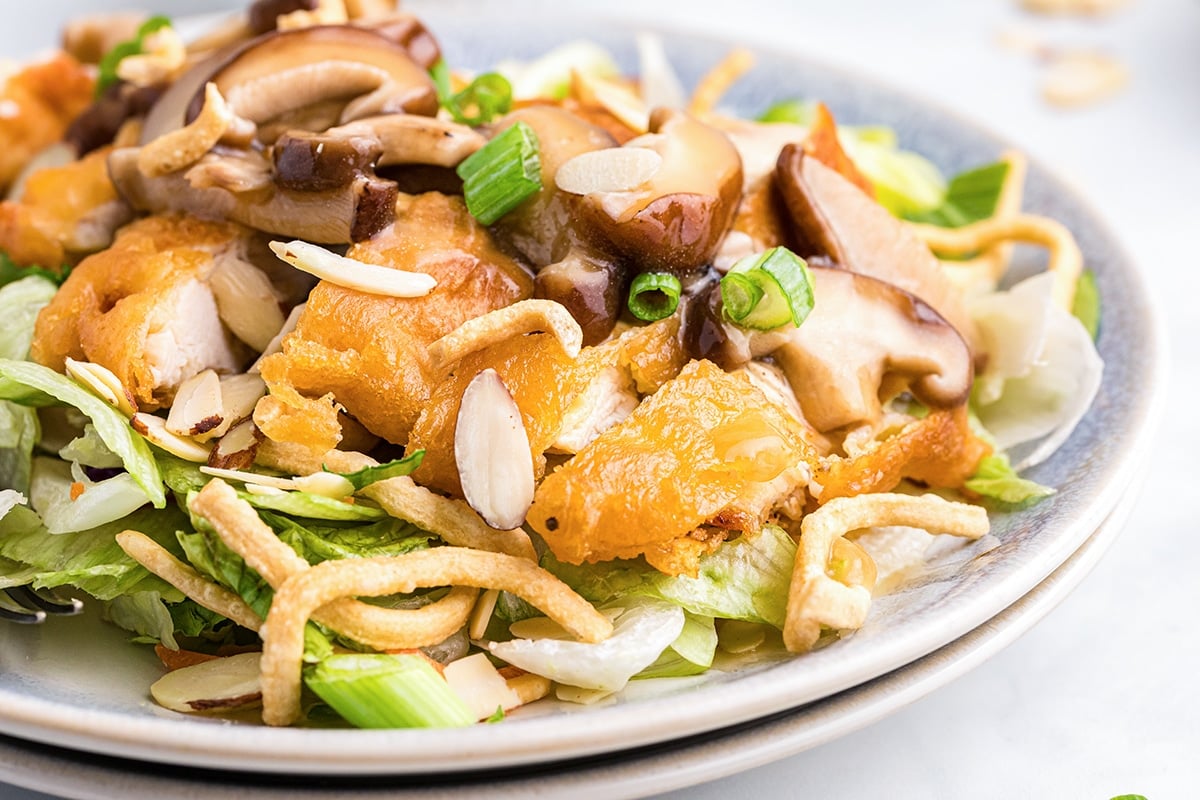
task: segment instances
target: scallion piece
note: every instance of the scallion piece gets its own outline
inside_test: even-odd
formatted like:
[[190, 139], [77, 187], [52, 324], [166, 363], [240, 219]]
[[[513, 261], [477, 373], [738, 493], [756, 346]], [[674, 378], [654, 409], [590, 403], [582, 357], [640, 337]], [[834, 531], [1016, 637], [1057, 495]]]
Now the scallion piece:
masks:
[[812, 281], [805, 261], [783, 247], [777, 247], [760, 254], [750, 256], [738, 262], [721, 281], [722, 302], [726, 316], [740, 326], [760, 330], [772, 330], [789, 323], [797, 327], [806, 319], [813, 307]]
[[474, 715], [423, 656], [408, 654], [338, 654], [324, 659], [306, 675], [306, 685], [351, 724], [361, 728], [462, 727], [475, 723]]
[[452, 94], [451, 78], [449, 68], [444, 59], [440, 57], [429, 69], [429, 74], [434, 84], [439, 103], [445, 104]]
[[95, 92], [96, 99], [101, 97], [108, 88], [119, 81], [117, 70], [119, 64], [124, 58], [142, 53], [145, 37], [161, 29], [172, 26], [171, 20], [164, 16], [153, 16], [144, 22], [138, 29], [133, 39], [119, 43], [103, 56], [98, 66], [98, 74]]
[[472, 126], [486, 124], [496, 117], [508, 112], [512, 105], [512, 87], [508, 80], [498, 73], [481, 74], [464, 89], [446, 99], [443, 104], [456, 122]]
[[775, 123], [783, 122], [804, 125], [811, 125], [813, 114], [813, 103], [796, 99], [790, 99], [775, 103], [759, 116], [758, 122]]
[[1095, 273], [1091, 270], [1084, 270], [1077, 281], [1072, 310], [1072, 314], [1079, 319], [1094, 341], [1098, 337], [1101, 313], [1101, 300], [1098, 286], [1096, 282]]
[[464, 196], [469, 212], [484, 225], [490, 225], [512, 210], [541, 189], [541, 171], [538, 139], [533, 129], [524, 122], [516, 122], [461, 163], [456, 171], [464, 183]]
[[667, 317], [674, 313], [678, 306], [682, 290], [681, 281], [676, 277], [668, 273], [641, 273], [633, 280], [629, 291], [628, 308], [636, 318], [646, 321], [656, 321]]
[[[376, 482], [395, 477], [409, 475], [419, 467], [425, 454], [425, 450], [417, 450], [401, 459], [349, 473], [335, 473], [347, 479], [353, 486], [356, 492]], [[323, 465], [324, 470], [328, 472], [334, 472]]]

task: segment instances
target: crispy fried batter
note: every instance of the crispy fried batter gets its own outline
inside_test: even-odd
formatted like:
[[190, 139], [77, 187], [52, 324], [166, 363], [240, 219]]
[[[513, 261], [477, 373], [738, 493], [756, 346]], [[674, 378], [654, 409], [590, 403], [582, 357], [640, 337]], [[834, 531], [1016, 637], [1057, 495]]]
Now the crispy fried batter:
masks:
[[814, 117], [809, 129], [808, 136], [802, 144], [804, 151], [841, 175], [859, 188], [871, 198], [875, 198], [874, 186], [859, 170], [840, 145], [835, 120], [831, 113], [824, 103], [817, 102], [814, 109]]
[[973, 474], [980, 460], [992, 449], [971, 431], [968, 424], [966, 405], [953, 409], [934, 412], [922, 419], [912, 421], [895, 434], [883, 440], [860, 456], [853, 458], [828, 457], [816, 472], [813, 481], [822, 488], [817, 497], [819, 503], [826, 503], [835, 498], [875, 492], [887, 492], [894, 488], [906, 477], [938, 487], [958, 488]]
[[51, 269], [75, 262], [81, 255], [102, 249], [110, 244], [115, 229], [129, 219], [131, 211], [119, 198], [108, 176], [106, 158], [110, 148], [104, 148], [90, 154], [81, 160], [57, 167], [49, 167], [36, 171], [26, 182], [20, 200], [0, 203], [0, 250], [20, 265], [38, 265]]
[[4, 145], [0, 150], [0, 190], [6, 188], [20, 172], [29, 159], [48, 146], [61, 140], [69, 124], [92, 102], [94, 81], [88, 69], [69, 55], [60, 54], [49, 60], [29, 66], [4, 81], [0, 78], [0, 141]]
[[404, 443], [428, 399], [436, 378], [427, 350], [430, 343], [458, 327], [462, 322], [530, 296], [533, 283], [524, 269], [496, 247], [489, 233], [468, 214], [461, 199], [432, 193], [398, 200], [396, 223], [370, 240], [354, 245], [346, 255], [362, 261], [435, 276], [439, 284], [429, 295], [419, 298], [390, 298], [375, 296], [323, 282], [312, 291], [295, 331], [284, 339], [282, 352], [264, 359], [260, 370], [270, 386], [290, 386], [307, 397], [330, 394], [370, 431], [394, 443]]
[[205, 281], [218, 253], [236, 245], [244, 234], [239, 226], [180, 216], [166, 216], [141, 219], [121, 231], [112, 247], [82, 261], [38, 318], [31, 354], [37, 362], [62, 372], [67, 357], [98, 363], [112, 371], [135, 399], [140, 410], [152, 410], [169, 403], [181, 381], [209, 367], [221, 372], [235, 372], [242, 362], [242, 352], [220, 323], [214, 298]]
[[[720, 536], [707, 541], [689, 535], [710, 520], [744, 515], [759, 517], [779, 496], [763, 501], [758, 489], [815, 457], [794, 422], [764, 396], [744, 375], [729, 374], [707, 361], [692, 363], [638, 407], [628, 419], [607, 431], [541, 483], [528, 519], [559, 559], [572, 563], [593, 562], [644, 555], [650, 563], [667, 573], [694, 572], [698, 556], [718, 544]], [[785, 497], [797, 487], [777, 487]]]

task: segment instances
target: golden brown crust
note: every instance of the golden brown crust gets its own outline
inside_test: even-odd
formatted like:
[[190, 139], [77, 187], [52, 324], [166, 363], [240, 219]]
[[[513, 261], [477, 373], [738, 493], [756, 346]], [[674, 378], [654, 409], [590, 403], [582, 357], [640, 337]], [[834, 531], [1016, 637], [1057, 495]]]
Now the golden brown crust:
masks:
[[48, 146], [61, 140], [69, 124], [92, 103], [94, 81], [89, 70], [69, 55], [59, 54], [50, 60], [28, 66], [0, 85], [0, 101], [7, 109], [0, 119], [0, 190], [5, 189], [21, 171], [29, 159]]

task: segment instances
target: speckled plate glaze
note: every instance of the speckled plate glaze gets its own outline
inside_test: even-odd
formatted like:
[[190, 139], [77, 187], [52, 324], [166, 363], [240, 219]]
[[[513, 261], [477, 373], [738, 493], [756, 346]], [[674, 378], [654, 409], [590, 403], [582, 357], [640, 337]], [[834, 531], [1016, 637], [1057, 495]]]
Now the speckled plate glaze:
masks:
[[[1042, 582], [1088, 540], [1128, 492], [1148, 447], [1147, 429], [1161, 394], [1159, 326], [1136, 270], [1114, 238], [1081, 199], [1039, 165], [1030, 166], [1026, 207], [1061, 220], [1075, 233], [1105, 297], [1121, 299], [1107, 305], [1099, 346], [1107, 368], [1095, 406], [1064, 447], [1029, 476], [1061, 492], [1026, 513], [994, 516], [992, 534], [978, 543], [943, 550], [913, 582], [875, 603], [867, 625], [853, 636], [802, 658], [754, 665], [667, 687], [642, 685], [602, 706], [578, 707], [539, 704], [513, 715], [503, 725], [448, 731], [269, 730], [210, 719], [188, 719], [152, 705], [145, 690], [160, 672], [151, 653], [124, 643], [124, 635], [89, 616], [31, 628], [0, 626], [0, 734], [106, 755], [197, 767], [313, 775], [425, 775], [554, 762], [666, 742], [775, 715], [859, 685], [911, 663], [986, 623]], [[750, 115], [777, 99], [800, 96], [824, 98], [843, 123], [884, 123], [897, 129], [903, 146], [926, 154], [948, 172], [995, 159], [1008, 144], [930, 104], [861, 77], [785, 55], [760, 50], [758, 68], [735, 86], [726, 101], [731, 108]], [[477, 4], [460, 20], [453, 4], [431, 8], [426, 17], [442, 36], [449, 63], [483, 66], [507, 56], [531, 57], [569, 38], [590, 38], [611, 48], [625, 64], [633, 64], [632, 30], [605, 22], [554, 19], [540, 6], [540, 26], [516, 28], [521, 15], [506, 4], [504, 18], [490, 16]], [[686, 83], [691, 84], [732, 43], [667, 34], [667, 50]]]

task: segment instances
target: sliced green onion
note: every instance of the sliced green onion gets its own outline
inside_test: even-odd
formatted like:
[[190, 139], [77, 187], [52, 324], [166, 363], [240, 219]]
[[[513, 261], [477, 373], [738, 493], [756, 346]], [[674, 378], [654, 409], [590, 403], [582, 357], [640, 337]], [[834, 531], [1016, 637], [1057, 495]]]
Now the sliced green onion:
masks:
[[306, 685], [351, 724], [361, 728], [463, 727], [475, 723], [474, 715], [423, 656], [408, 654], [338, 654], [324, 659], [306, 675]]
[[639, 319], [647, 321], [656, 321], [667, 317], [674, 313], [678, 306], [682, 288], [680, 279], [668, 273], [641, 273], [633, 280], [629, 291], [628, 306], [631, 313]]
[[119, 43], [103, 56], [98, 66], [99, 70], [94, 94], [97, 98], [101, 97], [108, 88], [119, 81], [117, 70], [119, 64], [124, 58], [142, 53], [145, 37], [161, 29], [172, 26], [172, 21], [166, 16], [153, 16], [147, 20], [138, 28], [134, 39]]
[[1101, 315], [1101, 299], [1094, 271], [1086, 270], [1081, 273], [1077, 283], [1072, 309], [1072, 314], [1079, 319], [1093, 340], [1097, 339]]
[[429, 69], [429, 74], [434, 83], [439, 103], [444, 104], [452, 96], [451, 78], [449, 68], [444, 59], [440, 57]]
[[758, 121], [766, 123], [792, 123], [802, 125], [808, 125], [812, 123], [813, 109], [813, 103], [796, 99], [791, 99], [775, 103], [759, 116]]
[[496, 117], [508, 112], [512, 105], [512, 87], [508, 80], [498, 73], [493, 72], [480, 75], [461, 91], [447, 98], [443, 104], [456, 122], [473, 126], [486, 124]]
[[484, 225], [490, 225], [541, 189], [541, 171], [538, 139], [533, 129], [524, 122], [516, 122], [461, 163], [456, 171], [464, 183], [464, 196], [469, 212]]
[[763, 253], [747, 257], [736, 263], [721, 281], [722, 304], [727, 317], [741, 326], [758, 330], [771, 330], [790, 323], [797, 327], [806, 319], [813, 307], [812, 281], [805, 261], [783, 247], [777, 247]]
[[[409, 475], [419, 467], [425, 454], [425, 450], [417, 450], [401, 459], [349, 473], [336, 473], [350, 481], [356, 492], [376, 482], [395, 477]], [[328, 472], [334, 472], [323, 465], [323, 469]]]

